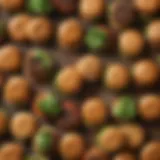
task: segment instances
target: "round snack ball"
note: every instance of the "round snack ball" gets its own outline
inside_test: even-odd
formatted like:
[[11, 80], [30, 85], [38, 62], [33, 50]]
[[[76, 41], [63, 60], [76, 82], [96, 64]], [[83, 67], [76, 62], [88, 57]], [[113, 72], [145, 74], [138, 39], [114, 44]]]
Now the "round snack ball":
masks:
[[160, 20], [158, 19], [153, 21], [147, 26], [146, 31], [146, 36], [148, 41], [151, 46], [151, 47], [156, 48], [160, 48]]
[[37, 127], [37, 123], [35, 117], [30, 113], [24, 112], [21, 112], [17, 113], [12, 117], [10, 125], [10, 129], [11, 133], [14, 137], [18, 139], [23, 139], [21, 140], [30, 138], [35, 134]]
[[156, 140], [158, 141], [151, 141], [147, 144], [145, 145], [141, 151], [140, 158], [142, 160], [159, 160], [160, 158], [160, 141]]
[[23, 146], [20, 145], [20, 144], [13, 142], [8, 142], [10, 143], [6, 143], [1, 146], [0, 151], [0, 159], [3, 160], [23, 160], [24, 149]]
[[83, 81], [81, 76], [75, 68], [71, 66], [67, 67], [61, 70], [58, 75], [57, 75], [55, 84], [59, 91], [65, 94], [72, 94], [76, 93], [80, 91], [82, 87]]
[[132, 3], [128, 3], [128, 0], [118, 0], [111, 2], [111, 4], [109, 6], [109, 20], [111, 24], [114, 28], [121, 29], [126, 27], [133, 23], [133, 22], [135, 19], [135, 10]]
[[81, 77], [85, 77], [83, 78], [89, 81], [95, 81], [99, 79], [101, 75], [102, 69], [102, 64], [101, 59], [97, 56], [95, 56], [90, 54], [88, 55], [87, 55], [81, 58], [76, 64], [77, 71], [83, 76]]
[[160, 118], [160, 100], [158, 95], [150, 94], [146, 94], [148, 95], [145, 95], [140, 98], [138, 107], [139, 115], [140, 115], [142, 119], [149, 121], [152, 120], [156, 120]]
[[7, 103], [14, 104], [24, 103], [28, 102], [30, 94], [30, 88], [28, 82], [24, 77], [18, 76], [13, 76], [9, 78], [6, 83], [4, 87], [4, 98]]
[[118, 98], [112, 107], [112, 113], [113, 117], [114, 117], [121, 120], [131, 120], [135, 118], [137, 114], [136, 108], [136, 104], [134, 99], [132, 97], [128, 96], [124, 96], [119, 98]]
[[126, 152], [122, 153], [124, 152], [120, 153], [119, 153], [112, 159], [115, 160], [136, 160], [136, 158], [133, 154], [129, 153], [124, 153]]
[[76, 133], [67, 133], [60, 139], [59, 146], [59, 150], [60, 154], [63, 159], [77, 159], [81, 158], [82, 154], [83, 155], [85, 147], [84, 141], [82, 137]]
[[3, 135], [5, 132], [6, 134], [6, 132], [8, 129], [8, 117], [6, 113], [4, 112], [6, 111], [0, 110], [0, 135]]
[[27, 0], [27, 7], [30, 12], [43, 15], [50, 13], [52, 10], [52, 5], [50, 0]]
[[136, 124], [125, 124], [121, 126], [120, 129], [121, 131], [125, 136], [126, 141], [129, 147], [134, 149], [140, 147], [143, 143], [145, 139], [145, 133], [144, 129], [140, 126]]
[[139, 12], [145, 15], [151, 15], [158, 11], [159, 7], [159, 0], [151, 0], [145, 1], [147, 0], [135, 0], [133, 1], [136, 8]]
[[100, 147], [106, 152], [114, 152], [120, 149], [124, 146], [125, 142], [125, 138], [123, 133], [118, 129], [120, 128], [114, 127], [107, 127], [103, 129], [101, 129], [103, 130], [99, 132], [97, 138], [97, 142], [99, 146]]
[[19, 14], [10, 19], [10, 22], [9, 20], [8, 25], [7, 30], [8, 28], [8, 33], [11, 39], [15, 41], [25, 41], [27, 40], [26, 29], [25, 27], [27, 26], [31, 18], [29, 15], [23, 14]]
[[29, 40], [36, 43], [44, 43], [46, 42], [52, 37], [53, 33], [53, 28], [52, 24], [49, 19], [41, 17], [39, 17], [31, 19], [27, 26], [26, 27], [26, 33]]
[[104, 74], [104, 83], [107, 88], [117, 90], [123, 89], [127, 87], [129, 83], [130, 79], [130, 76], [128, 68], [125, 65], [117, 63], [118, 64], [112, 64], [106, 67], [106, 70]]
[[83, 36], [84, 31], [82, 26], [80, 22], [76, 19], [75, 18], [72, 18], [65, 20], [59, 24], [58, 30], [57, 33], [57, 37], [58, 43], [61, 47], [66, 48], [75, 48], [79, 46], [80, 46], [81, 42], [82, 42]]
[[96, 98], [91, 98], [86, 100], [82, 105], [82, 110], [81, 112], [84, 123], [88, 126], [93, 126], [102, 125], [105, 121], [108, 116], [109, 113], [108, 109], [105, 104], [101, 98], [95, 97]]
[[83, 160], [95, 160], [93, 159], [98, 160], [108, 160], [107, 156], [106, 155], [100, 148], [96, 147], [93, 147], [89, 149], [85, 154]]
[[0, 0], [0, 8], [1, 6], [4, 10], [14, 12], [23, 8], [24, 4], [24, 0]]
[[134, 64], [132, 70], [133, 78], [135, 82], [138, 86], [150, 86], [157, 82], [157, 81], [159, 77], [159, 69], [157, 65], [153, 60], [149, 59], [143, 59], [145, 60], [140, 60]]
[[119, 37], [119, 49], [122, 55], [125, 56], [129, 57], [133, 57], [137, 56], [141, 54], [144, 48], [144, 43], [145, 45], [144, 39], [142, 35], [138, 30], [130, 29], [128, 30], [127, 30], [121, 33]]
[[12, 72], [19, 71], [21, 66], [22, 61], [21, 56], [21, 50], [20, 52], [19, 48], [16, 47], [11, 45], [7, 45], [2, 47], [1, 46], [0, 53], [0, 70], [6, 72]]
[[104, 0], [80, 0], [79, 9], [79, 13], [81, 17], [87, 20], [92, 20], [101, 18], [103, 16], [105, 9], [105, 5]]
[[39, 153], [46, 153], [52, 150], [54, 138], [53, 140], [53, 128], [52, 128], [49, 126], [42, 126], [38, 131], [33, 140], [33, 146], [35, 151]]

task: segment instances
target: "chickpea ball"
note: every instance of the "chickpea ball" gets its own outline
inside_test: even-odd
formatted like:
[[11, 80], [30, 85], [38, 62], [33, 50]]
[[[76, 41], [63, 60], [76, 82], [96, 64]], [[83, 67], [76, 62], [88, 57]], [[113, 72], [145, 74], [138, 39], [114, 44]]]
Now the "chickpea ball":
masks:
[[81, 42], [82, 42], [83, 36], [84, 31], [82, 26], [78, 20], [73, 18], [69, 18], [71, 19], [63, 20], [65, 21], [61, 22], [58, 28], [57, 35], [58, 44], [62, 47], [65, 48], [75, 48], [79, 46], [80, 46]]
[[30, 12], [43, 15], [50, 13], [52, 11], [52, 7], [53, 8], [50, 0], [27, 0], [27, 7]]
[[31, 19], [29, 24], [26, 27], [26, 33], [28, 37], [29, 40], [36, 43], [44, 43], [46, 42], [52, 37], [53, 33], [53, 28], [52, 24], [49, 19], [41, 17], [39, 17]]
[[156, 120], [160, 118], [160, 100], [158, 95], [151, 94], [147, 94], [147, 95], [142, 96], [139, 101], [138, 110], [139, 110], [139, 114], [143, 119], [148, 121], [149, 119], [149, 121], [152, 120]]
[[159, 19], [152, 21], [147, 27], [146, 32], [146, 36], [148, 41], [151, 46], [151, 47], [156, 48], [160, 48], [160, 20]]
[[16, 47], [11, 45], [7, 45], [0, 48], [0, 70], [6, 72], [14, 72], [20, 70], [21, 65], [22, 61], [21, 56], [21, 50], [20, 52], [19, 48]]
[[126, 152], [122, 153], [124, 152], [118, 154], [112, 159], [115, 160], [136, 160], [135, 156], [134, 155], [130, 153], [124, 153]]
[[10, 21], [8, 23], [8, 27], [7, 27], [10, 38], [15, 41], [25, 41], [27, 40], [26, 29], [25, 27], [29, 24], [31, 17], [29, 15], [23, 14], [19, 14], [10, 19]]
[[37, 128], [37, 123], [35, 117], [30, 113], [24, 112], [21, 112], [17, 113], [12, 117], [10, 125], [10, 130], [12, 135], [18, 139], [22, 139], [22, 140], [30, 138], [34, 135]]
[[122, 55], [124, 56], [131, 57], [135, 57], [141, 54], [144, 48], [145, 43], [144, 40], [144, 39], [142, 35], [139, 31], [132, 29], [128, 30], [127, 30], [121, 33], [119, 37], [119, 49]]
[[81, 76], [75, 68], [71, 66], [65, 68], [60, 71], [56, 78], [56, 86], [60, 92], [67, 94], [73, 94], [79, 92], [80, 92], [80, 91], [82, 87], [83, 81]]
[[107, 88], [117, 90], [123, 89], [127, 87], [129, 83], [130, 79], [130, 76], [128, 68], [125, 65], [117, 63], [118, 64], [112, 64], [106, 67], [106, 69], [104, 75], [104, 83]]
[[79, 12], [81, 17], [87, 20], [92, 20], [101, 18], [103, 16], [105, 9], [105, 4], [104, 0], [80, 0], [79, 8]]
[[97, 141], [99, 146], [106, 152], [114, 152], [120, 149], [124, 146], [125, 142], [125, 137], [123, 133], [116, 127], [107, 127], [105, 128], [101, 130], [103, 131], [100, 131], [97, 137]]
[[95, 160], [93, 159], [98, 160], [108, 160], [108, 157], [106, 155], [100, 148], [96, 147], [93, 147], [89, 149], [84, 156], [84, 159], [82, 160]]
[[142, 0], [134, 0], [134, 4], [137, 10], [141, 13], [145, 15], [151, 15], [158, 11], [159, 7], [159, 0], [148, 0], [150, 1]]
[[5, 134], [8, 129], [8, 116], [6, 112], [2, 110], [0, 110], [0, 135], [1, 135]]
[[159, 77], [159, 69], [157, 65], [153, 60], [149, 59], [144, 59], [139, 61], [134, 64], [132, 70], [133, 78], [135, 82], [138, 86], [148, 86], [152, 85], [157, 82], [157, 81]]
[[95, 81], [99, 79], [101, 75], [102, 69], [102, 64], [101, 59], [97, 56], [95, 56], [90, 54], [88, 55], [87, 55], [81, 58], [76, 64], [77, 71], [83, 76], [81, 77], [85, 77], [83, 78], [89, 81]]
[[4, 87], [4, 98], [6, 102], [12, 104], [16, 104], [27, 103], [29, 99], [30, 95], [30, 88], [27, 80], [24, 78], [20, 76], [13, 76], [9, 78], [6, 83]]
[[9, 11], [14, 12], [23, 8], [24, 4], [24, 0], [0, 0], [0, 6], [5, 10]]
[[24, 149], [23, 146], [20, 145], [20, 144], [13, 142], [8, 142], [10, 143], [3, 144], [0, 149], [0, 159], [3, 160], [23, 160]]
[[144, 129], [140, 126], [136, 124], [125, 124], [120, 127], [121, 132], [125, 135], [126, 141], [129, 147], [135, 149], [133, 148], [137, 148], [140, 147], [143, 143], [145, 139], [145, 133]]
[[152, 141], [150, 142], [146, 145], [145, 145], [141, 151], [140, 158], [142, 160], [159, 160], [160, 158], [160, 141], [156, 140], [158, 141]]
[[86, 100], [82, 105], [82, 112], [81, 112], [84, 123], [88, 126], [95, 126], [103, 124], [108, 116], [109, 113], [108, 109], [102, 99], [101, 99], [97, 97], [93, 98], [91, 98]]
[[67, 133], [60, 139], [59, 146], [59, 151], [61, 155], [62, 158], [65, 159], [71, 160], [73, 159], [77, 159], [81, 158], [81, 157], [83, 154], [85, 147], [83, 138], [79, 135], [75, 133]]

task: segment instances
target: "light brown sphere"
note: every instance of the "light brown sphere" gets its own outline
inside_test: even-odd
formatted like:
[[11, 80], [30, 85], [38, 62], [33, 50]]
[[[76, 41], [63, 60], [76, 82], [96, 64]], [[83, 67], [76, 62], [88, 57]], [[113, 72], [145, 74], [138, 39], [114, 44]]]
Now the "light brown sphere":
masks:
[[126, 141], [129, 147], [132, 148], [136, 148], [140, 147], [143, 143], [145, 139], [145, 132], [141, 126], [134, 124], [124, 124], [126, 125], [122, 125], [120, 128], [121, 132], [125, 135], [126, 139]]
[[135, 82], [138, 86], [148, 86], [152, 85], [157, 82], [157, 81], [159, 77], [159, 69], [156, 63], [153, 61], [149, 59], [145, 59], [147, 60], [141, 60], [135, 63], [133, 66], [132, 70], [133, 78]]
[[160, 141], [156, 140], [158, 141], [152, 141], [145, 145], [141, 151], [140, 158], [140, 160], [159, 160], [160, 158]]
[[24, 5], [24, 0], [0, 0], [0, 6], [5, 10], [10, 11], [13, 12], [11, 11], [16, 11], [22, 9]]
[[118, 89], [123, 89], [128, 86], [130, 80], [130, 76], [128, 68], [124, 65], [122, 64], [116, 63], [118, 64], [111, 64], [110, 66], [106, 67], [106, 69], [104, 75], [104, 82], [105, 86], [111, 89], [120, 90]]
[[17, 113], [12, 117], [10, 125], [10, 129], [11, 133], [15, 138], [20, 139], [27, 139], [33, 137], [37, 128], [37, 123], [35, 117], [30, 113], [24, 112], [20, 112], [18, 113]]
[[83, 154], [85, 147], [83, 138], [79, 135], [75, 133], [66, 133], [61, 139], [59, 143], [59, 151], [61, 156], [65, 159], [69, 160], [76, 159], [80, 159]]
[[23, 160], [24, 149], [22, 145], [21, 147], [21, 145], [17, 143], [9, 142], [10, 143], [3, 144], [0, 149], [0, 159], [3, 160]]
[[6, 83], [4, 87], [4, 100], [11, 104], [15, 104], [24, 103], [28, 102], [30, 94], [30, 90], [29, 85], [27, 80], [20, 76], [14, 76], [10, 78], [9, 78]]
[[144, 39], [142, 35], [138, 30], [130, 29], [131, 30], [127, 30], [121, 33], [119, 37], [119, 49], [122, 55], [130, 57], [134, 57], [140, 55], [142, 52], [144, 48], [144, 43], [145, 45]]
[[93, 98], [87, 99], [82, 105], [82, 116], [84, 123], [88, 126], [93, 126], [102, 125], [104, 123], [107, 118], [109, 113], [108, 108], [103, 101], [103, 100], [97, 97], [95, 97]]
[[0, 111], [0, 135], [3, 135], [5, 132], [6, 134], [6, 132], [8, 128], [8, 117], [4, 111]]
[[134, 3], [137, 10], [141, 13], [145, 15], [150, 15], [158, 11], [159, 7], [159, 0], [134, 0]]
[[0, 70], [6, 72], [11, 72], [18, 71], [20, 69], [22, 61], [21, 56], [21, 50], [20, 52], [19, 48], [16, 47], [11, 45], [7, 45], [3, 47], [0, 50]]
[[44, 43], [46, 42], [52, 37], [53, 33], [53, 28], [52, 24], [49, 19], [41, 17], [39, 17], [31, 19], [27, 26], [26, 27], [26, 33], [28, 37], [29, 40], [36, 43]]
[[59, 25], [57, 33], [57, 39], [60, 46], [64, 48], [74, 48], [80, 46], [81, 42], [82, 42], [83, 36], [84, 31], [82, 26], [78, 20], [73, 18], [71, 18], [66, 20], [65, 20], [59, 24]]
[[95, 81], [99, 79], [101, 75], [102, 69], [102, 63], [99, 57], [92, 55], [88, 54], [90, 55], [87, 55], [83, 57], [76, 63], [76, 67], [78, 71], [82, 76], [85, 79], [89, 81]]
[[10, 19], [10, 21], [8, 23], [8, 27], [7, 27], [10, 38], [15, 41], [25, 41], [27, 40], [26, 27], [28, 25], [31, 18], [29, 15], [23, 14], [19, 14]]
[[133, 154], [129, 153], [125, 152], [127, 153], [123, 152], [125, 153], [122, 152], [121, 154], [121, 152], [117, 154], [113, 159], [114, 160], [136, 160], [135, 156]]
[[151, 46], [151, 47], [156, 48], [160, 48], [160, 20], [155, 20], [151, 22], [147, 27], [146, 32], [146, 36], [148, 41]]
[[77, 93], [81, 90], [83, 82], [81, 75], [80, 75], [74, 67], [70, 66], [65, 68], [60, 71], [56, 78], [56, 86], [58, 89], [60, 91], [66, 94], [72, 94]]
[[147, 94], [147, 95], [141, 97], [139, 101], [138, 108], [139, 114], [141, 117], [143, 119], [149, 121], [147, 120], [151, 121], [149, 120], [155, 120], [160, 118], [160, 100], [158, 95], [151, 94]]
[[104, 0], [80, 0], [79, 8], [79, 12], [81, 17], [87, 20], [92, 20], [102, 17], [104, 13], [105, 9], [105, 5]]
[[120, 131], [119, 128], [115, 127], [106, 127], [106, 129], [104, 129], [98, 134], [97, 139], [98, 145], [106, 152], [114, 152], [120, 149], [124, 146], [125, 142], [125, 137], [123, 133], [123, 132]]

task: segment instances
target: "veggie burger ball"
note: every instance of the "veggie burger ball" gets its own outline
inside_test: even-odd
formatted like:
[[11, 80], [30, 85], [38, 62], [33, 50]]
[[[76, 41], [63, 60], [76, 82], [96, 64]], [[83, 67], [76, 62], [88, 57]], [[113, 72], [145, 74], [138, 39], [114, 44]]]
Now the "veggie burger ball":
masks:
[[70, 160], [75, 159], [80, 159], [84, 152], [85, 146], [83, 138], [78, 134], [76, 133], [67, 133], [60, 139], [59, 146], [59, 150], [61, 157], [64, 157], [62, 158]]
[[142, 96], [139, 100], [138, 108], [139, 114], [142, 118], [142, 119], [147, 120], [155, 120], [160, 118], [160, 100], [158, 95], [151, 94], [147, 94], [147, 95]]
[[52, 37], [53, 33], [53, 28], [52, 24], [49, 19], [41, 17], [36, 17], [38, 18], [32, 18], [26, 27], [26, 33], [28, 37], [29, 40], [36, 43], [43, 43], [47, 41]]
[[126, 142], [129, 147], [135, 149], [139, 147], [144, 143], [145, 137], [145, 133], [144, 129], [140, 126], [136, 124], [125, 124], [121, 126], [120, 127], [121, 132], [125, 135]]
[[108, 109], [102, 99], [101, 99], [97, 97], [95, 98], [91, 98], [86, 100], [82, 105], [82, 116], [84, 123], [88, 126], [95, 126], [103, 124], [106, 119], [108, 116], [108, 111], [109, 113]]
[[30, 138], [34, 135], [37, 128], [37, 123], [35, 118], [31, 113], [23, 112], [19, 112], [17, 113], [11, 118], [10, 129], [11, 133], [15, 138], [20, 139], [26, 139]]
[[145, 45], [144, 39], [142, 35], [139, 31], [132, 29], [128, 29], [130, 30], [127, 30], [121, 33], [119, 37], [119, 49], [122, 55], [130, 57], [134, 57], [140, 55], [142, 52], [144, 48], [144, 43]]
[[139, 12], [145, 15], [149, 15], [153, 14], [158, 11], [159, 7], [159, 0], [148, 0], [150, 1], [142, 0], [135, 0], [133, 1], [136, 8]]
[[9, 119], [8, 121], [9, 118], [6, 112], [2, 110], [0, 110], [0, 135], [3, 135], [5, 132], [6, 134], [6, 132], [8, 129], [8, 123]]
[[23, 146], [17, 143], [13, 142], [10, 142], [3, 144], [0, 149], [0, 159], [3, 160], [23, 160], [24, 149]]
[[69, 66], [65, 68], [60, 71], [56, 78], [55, 84], [59, 91], [66, 94], [73, 94], [79, 92], [81, 90], [83, 83], [82, 77], [81, 76], [77, 70], [77, 69], [71, 66]]
[[10, 11], [13, 12], [11, 11], [16, 11], [22, 9], [24, 5], [24, 0], [0, 0], [0, 6], [5, 10]]
[[101, 18], [103, 16], [105, 9], [105, 5], [104, 0], [80, 0], [79, 9], [80, 16], [87, 20], [92, 20]]
[[149, 59], [143, 59], [145, 60], [140, 60], [133, 65], [132, 72], [133, 78], [136, 84], [140, 86], [147, 86], [152, 85], [157, 82], [157, 81], [159, 77], [159, 69], [157, 65], [153, 60]]
[[136, 160], [135, 156], [133, 154], [129, 153], [125, 152], [127, 153], [123, 152], [125, 153], [121, 152], [117, 154], [113, 159], [114, 160]]
[[105, 86], [111, 89], [113, 89], [117, 90], [126, 88], [128, 85], [130, 80], [130, 76], [128, 68], [124, 65], [119, 63], [115, 64], [117, 63], [113, 64], [112, 64], [106, 67], [104, 75], [104, 82]]
[[124, 134], [119, 130], [119, 128], [113, 126], [111, 127], [107, 127], [103, 129], [101, 129], [103, 130], [99, 132], [97, 136], [97, 142], [99, 147], [106, 152], [114, 152], [120, 149], [124, 146], [125, 140]]
[[146, 36], [148, 41], [151, 46], [151, 47], [156, 48], [160, 48], [160, 20], [158, 19], [153, 21], [147, 26], [146, 31]]
[[29, 15], [23, 14], [19, 14], [11, 18], [9, 22], [8, 23], [8, 32], [11, 39], [17, 41], [26, 41], [27, 39], [26, 29], [26, 25], [28, 25], [30, 21], [31, 17]]
[[83, 76], [81, 77], [85, 77], [83, 78], [89, 81], [95, 81], [99, 79], [101, 75], [102, 69], [102, 64], [101, 59], [97, 56], [95, 56], [90, 54], [88, 55], [87, 55], [83, 57], [79, 60], [78, 61], [76, 64], [77, 71]]
[[7, 45], [0, 48], [0, 70], [6, 72], [12, 72], [19, 71], [19, 70], [21, 66], [22, 59], [21, 58], [21, 50], [20, 52], [19, 48], [16, 47], [11, 45]]
[[160, 158], [160, 141], [156, 140], [158, 141], [152, 141], [145, 145], [141, 151], [140, 158], [142, 160], [159, 160]]
[[6, 101], [11, 104], [19, 104], [28, 102], [30, 94], [30, 90], [29, 85], [27, 80], [20, 76], [13, 76], [9, 78], [6, 83], [4, 87], [4, 97], [5, 101]]
[[70, 18], [70, 19], [65, 20], [59, 24], [58, 30], [57, 33], [58, 44], [62, 47], [65, 48], [72, 48], [77, 47], [81, 44], [83, 37], [83, 35], [84, 31], [82, 26], [78, 20], [74, 18]]

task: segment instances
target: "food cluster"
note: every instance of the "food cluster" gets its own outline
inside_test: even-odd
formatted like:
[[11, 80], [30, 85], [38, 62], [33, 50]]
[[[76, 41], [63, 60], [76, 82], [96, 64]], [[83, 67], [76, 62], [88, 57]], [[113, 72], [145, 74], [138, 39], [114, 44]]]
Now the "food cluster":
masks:
[[0, 160], [160, 160], [160, 57], [160, 0], [77, 0], [0, 0], [0, 14], [2, 18], [0, 21], [0, 96], [1, 100], [0, 117]]

